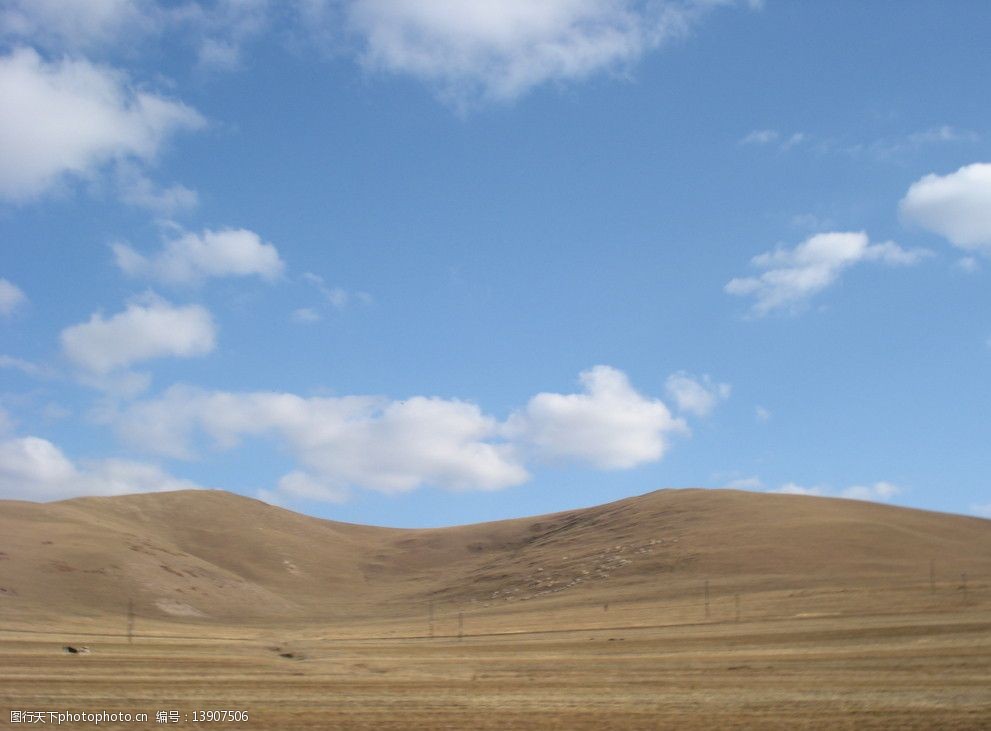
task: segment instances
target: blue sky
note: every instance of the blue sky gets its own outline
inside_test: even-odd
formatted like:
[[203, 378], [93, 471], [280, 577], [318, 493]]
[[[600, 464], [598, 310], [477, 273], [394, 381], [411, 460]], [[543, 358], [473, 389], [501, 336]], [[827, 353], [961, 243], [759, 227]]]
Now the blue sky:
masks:
[[987, 4], [729, 2], [328, 0], [203, 2], [4, 0], [0, 13], [0, 497], [35, 500], [201, 486], [226, 489], [327, 518], [399, 526], [441, 525], [563, 510], [673, 486], [723, 486], [852, 497], [991, 516], [991, 291], [991, 110]]

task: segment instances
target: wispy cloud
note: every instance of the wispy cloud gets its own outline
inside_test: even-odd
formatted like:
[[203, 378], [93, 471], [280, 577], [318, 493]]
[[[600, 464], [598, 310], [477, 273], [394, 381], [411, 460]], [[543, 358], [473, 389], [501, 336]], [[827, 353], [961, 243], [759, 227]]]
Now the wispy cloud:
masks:
[[864, 232], [832, 232], [814, 235], [793, 248], [779, 248], [756, 256], [750, 261], [753, 266], [763, 271], [757, 276], [734, 278], [724, 288], [728, 294], [755, 298], [750, 312], [759, 318], [775, 310], [796, 311], [812, 297], [834, 284], [843, 271], [861, 262], [877, 261], [889, 265], [914, 265], [930, 254], [922, 249], [905, 250], [893, 242], [871, 243]]
[[807, 141], [809, 137], [805, 132], [782, 133], [774, 129], [758, 129], [750, 132], [739, 141], [741, 145], [773, 147], [781, 151], [787, 151]]
[[[302, 275], [302, 280], [314, 288], [321, 294], [323, 302], [335, 309], [342, 309], [351, 304], [371, 305], [373, 301], [372, 296], [366, 292], [349, 290], [339, 286], [331, 286], [327, 284], [324, 278], [311, 272], [307, 272]], [[315, 308], [302, 308], [294, 311], [294, 319], [302, 322], [320, 320], [319, 311]], [[297, 320], [297, 314], [301, 319]], [[318, 315], [314, 318], [310, 315]]]
[[32, 362], [27, 360], [11, 356], [4, 354], [0, 354], [0, 368], [16, 370], [29, 377], [41, 380], [45, 380], [56, 378], [58, 374], [56, 370], [49, 366]]
[[922, 130], [861, 141], [852, 141], [805, 132], [783, 132], [772, 128], [756, 129], [743, 136], [739, 141], [742, 146], [762, 147], [785, 152], [798, 147], [819, 155], [842, 155], [857, 158], [866, 158], [878, 161], [893, 161], [935, 145], [973, 143], [982, 139], [976, 132], [960, 129], [947, 124]]
[[707, 375], [696, 377], [684, 372], [678, 372], [668, 377], [665, 384], [667, 394], [673, 401], [680, 412], [687, 413], [700, 417], [706, 417], [720, 402], [729, 398], [731, 391], [731, 385], [724, 383], [716, 383]]

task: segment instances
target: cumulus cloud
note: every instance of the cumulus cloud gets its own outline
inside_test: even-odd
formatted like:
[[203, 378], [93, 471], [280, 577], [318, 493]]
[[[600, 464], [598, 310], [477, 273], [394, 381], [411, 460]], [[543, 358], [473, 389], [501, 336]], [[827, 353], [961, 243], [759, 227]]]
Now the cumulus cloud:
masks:
[[674, 402], [678, 411], [701, 417], [707, 416], [720, 402], [729, 398], [731, 391], [730, 385], [725, 383], [714, 383], [708, 375], [698, 379], [684, 372], [678, 372], [668, 377], [665, 384], [666, 392]]
[[530, 399], [525, 408], [511, 416], [505, 431], [539, 458], [584, 462], [603, 469], [625, 469], [661, 459], [667, 449], [670, 436], [689, 431], [684, 421], [674, 417], [663, 402], [643, 396], [634, 389], [623, 372], [609, 366], [600, 365], [583, 372], [580, 376], [583, 392], [574, 394], [540, 393]]
[[885, 502], [889, 501], [902, 492], [901, 488], [889, 482], [880, 481], [869, 485], [853, 485], [836, 492], [821, 486], [804, 487], [793, 482], [786, 483], [777, 489], [770, 491], [775, 493], [839, 497], [874, 502]]
[[36, 436], [0, 440], [0, 497], [5, 499], [52, 500], [83, 495], [112, 495], [139, 492], [191, 489], [200, 487], [193, 482], [171, 476], [157, 465], [144, 462], [116, 459], [110, 459], [87, 462], [77, 466], [52, 442]]
[[152, 30], [151, 13], [154, 9], [154, 3], [147, 0], [7, 0], [0, 12], [0, 32], [4, 37], [26, 41], [56, 50], [90, 51], [118, 42], [124, 36], [136, 37]]
[[266, 392], [238, 393], [208, 391], [177, 385], [157, 399], [132, 404], [114, 420], [120, 435], [131, 443], [154, 452], [187, 459], [194, 455], [192, 444], [197, 433], [208, 436], [218, 448], [233, 448], [245, 437], [275, 436], [281, 440], [307, 469], [308, 483], [297, 475], [281, 486], [290, 492], [316, 494], [315, 484], [337, 491], [354, 484], [388, 493], [408, 491], [427, 483], [451, 489], [496, 489], [522, 483], [529, 477], [510, 446], [499, 439], [499, 423], [469, 402], [417, 396], [400, 402], [372, 396], [320, 397], [304, 398], [293, 394]]
[[793, 248], [780, 248], [760, 254], [751, 260], [752, 265], [764, 271], [757, 276], [732, 279], [724, 288], [728, 294], [753, 297], [752, 315], [763, 316], [775, 310], [796, 310], [813, 296], [835, 283], [843, 271], [862, 262], [876, 261], [889, 265], [913, 265], [930, 254], [923, 249], [907, 250], [892, 242], [871, 243], [865, 232], [833, 232], [816, 234]]
[[970, 511], [977, 516], [991, 519], [991, 502], [986, 504], [972, 504], [970, 507]]
[[503, 421], [484, 413], [477, 405], [462, 400], [419, 396], [397, 401], [377, 396], [302, 397], [291, 393], [210, 391], [183, 385], [172, 386], [157, 398], [135, 401], [104, 416], [123, 440], [140, 449], [178, 459], [196, 459], [203, 443], [218, 449], [232, 449], [251, 439], [273, 440], [291, 453], [300, 466], [282, 478], [277, 487], [265, 492], [266, 500], [280, 502], [290, 498], [342, 501], [350, 488], [359, 487], [393, 494], [431, 485], [453, 490], [494, 490], [521, 484], [529, 479], [527, 461], [573, 461], [605, 469], [627, 469], [663, 458], [671, 435], [687, 433], [685, 422], [672, 416], [663, 402], [639, 394], [620, 370], [600, 365], [581, 374], [583, 392], [571, 394], [540, 393]]
[[[639, 0], [480, 0], [471, 3], [456, 0], [351, 0], [344, 4], [344, 24], [359, 39], [361, 61], [370, 68], [413, 76], [435, 87], [444, 98], [460, 106], [483, 100], [511, 100], [545, 82], [580, 80], [604, 71], [622, 71], [667, 42], [687, 35], [703, 14], [717, 3], [700, 0], [661, 3]], [[327, 2], [310, 2], [311, 21], [318, 8], [323, 8], [326, 23]]]
[[725, 487], [730, 489], [749, 490], [758, 490], [763, 488], [763, 481], [757, 476], [751, 476], [731, 480], [726, 483]]
[[133, 88], [122, 74], [112, 69], [82, 60], [45, 61], [33, 49], [19, 48], [0, 58], [0, 98], [5, 99], [0, 116], [0, 196], [15, 201], [35, 197], [68, 175], [91, 176], [107, 164], [117, 160], [135, 160], [147, 162], [153, 159], [166, 139], [179, 130], [198, 128], [205, 122], [198, 112], [180, 102]]
[[27, 298], [23, 291], [13, 283], [4, 278], [0, 278], [0, 316], [9, 316], [27, 302]]
[[198, 66], [221, 71], [241, 66], [244, 46], [267, 33], [297, 38], [302, 30], [328, 47], [354, 55], [369, 69], [411, 76], [429, 84], [446, 100], [461, 108], [481, 101], [513, 99], [541, 83], [578, 81], [602, 72], [625, 73], [647, 54], [675, 39], [685, 38], [711, 9], [738, 4], [758, 8], [758, 1], [719, 0], [472, 0], [299, 0], [284, 7], [269, 0], [217, 0], [210, 2], [151, 0], [8, 0], [0, 11], [0, 37], [14, 43], [29, 43], [56, 53], [93, 54], [143, 46], [167, 38], [181, 38], [183, 46], [193, 48]]
[[126, 244], [116, 243], [112, 247], [118, 267], [128, 276], [146, 276], [168, 284], [197, 284], [208, 278], [240, 276], [257, 276], [270, 281], [277, 279], [284, 272], [285, 265], [274, 245], [262, 241], [258, 234], [244, 229], [224, 229], [217, 231], [205, 230], [201, 233], [184, 232], [177, 238], [167, 241], [160, 251], [150, 256], [145, 256]]
[[991, 163], [976, 163], [962, 167], [955, 172], [944, 176], [929, 174], [912, 184], [900, 204], [901, 215], [908, 222], [916, 224], [945, 238], [961, 249], [991, 255]]
[[175, 307], [162, 298], [150, 294], [128, 305], [124, 311], [107, 318], [100, 313], [94, 313], [88, 321], [66, 328], [60, 336], [63, 351], [69, 359], [79, 366], [95, 374], [106, 374], [137, 362], [160, 357], [194, 357], [211, 352], [215, 346], [216, 327], [208, 310], [197, 305]]
[[880, 481], [869, 485], [856, 485], [848, 487], [841, 491], [840, 496], [845, 498], [869, 501], [874, 501], [881, 502], [890, 500], [901, 492], [901, 488], [889, 482]]
[[825, 494], [824, 488], [816, 486], [806, 487], [793, 482], [789, 482], [782, 485], [778, 488], [770, 491], [777, 493], [784, 494], [807, 495], [820, 496]]
[[166, 37], [182, 37], [183, 44], [193, 48], [198, 66], [213, 70], [226, 70], [240, 66], [243, 46], [268, 28], [271, 20], [271, 0], [211, 0], [204, 2], [193, 0], [5, 0], [0, 16], [0, 36], [15, 42], [26, 42], [54, 52], [91, 55], [121, 50], [130, 51]]

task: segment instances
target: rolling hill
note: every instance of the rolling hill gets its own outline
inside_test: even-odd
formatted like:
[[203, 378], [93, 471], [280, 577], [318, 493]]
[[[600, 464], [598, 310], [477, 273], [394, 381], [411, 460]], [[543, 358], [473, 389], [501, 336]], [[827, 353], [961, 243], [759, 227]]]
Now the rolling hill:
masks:
[[[879, 587], [927, 587], [933, 569], [942, 588], [991, 577], [991, 521], [849, 500], [722, 490], [662, 490], [596, 507], [535, 517], [439, 529], [391, 529], [320, 520], [222, 491], [193, 491], [79, 499], [50, 503], [0, 501], [0, 622], [119, 618], [130, 600], [139, 616], [173, 622], [249, 624], [368, 622], [423, 615], [432, 604], [439, 612], [463, 610], [481, 613], [565, 612], [584, 607], [697, 604], [704, 581], [714, 598], [759, 593], [795, 603], [802, 592], [870, 592]], [[818, 610], [836, 600], [816, 600]]]

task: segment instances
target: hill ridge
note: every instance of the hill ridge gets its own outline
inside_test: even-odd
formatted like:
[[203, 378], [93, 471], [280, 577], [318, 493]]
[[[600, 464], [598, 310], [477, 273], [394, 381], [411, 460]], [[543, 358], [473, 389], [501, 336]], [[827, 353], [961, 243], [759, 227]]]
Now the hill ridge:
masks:
[[697, 488], [659, 490], [595, 506], [536, 516], [440, 528], [391, 528], [325, 520], [269, 505], [256, 499], [219, 490], [77, 498], [49, 503], [0, 501], [0, 618], [114, 615], [130, 599], [143, 614], [178, 621], [320, 621], [397, 616], [434, 604], [502, 611], [629, 602], [662, 602], [692, 592], [702, 579], [729, 592], [731, 586], [760, 586], [769, 591], [792, 586], [859, 585], [874, 582], [923, 581], [931, 561], [976, 576], [991, 576], [991, 521], [860, 501]]

